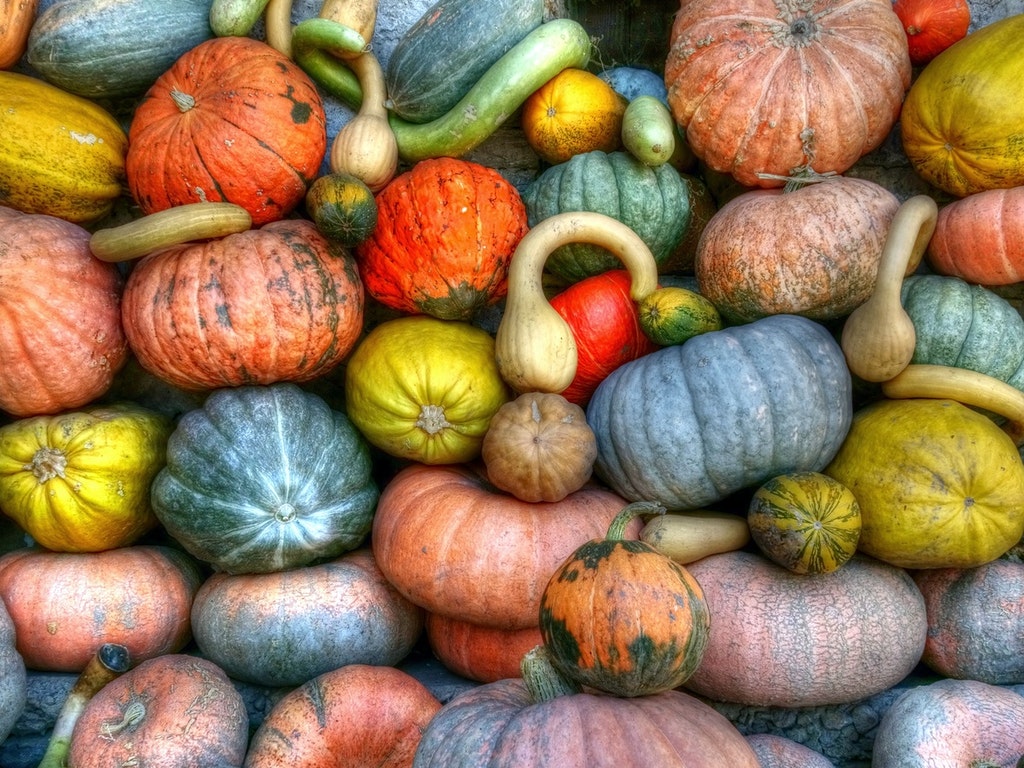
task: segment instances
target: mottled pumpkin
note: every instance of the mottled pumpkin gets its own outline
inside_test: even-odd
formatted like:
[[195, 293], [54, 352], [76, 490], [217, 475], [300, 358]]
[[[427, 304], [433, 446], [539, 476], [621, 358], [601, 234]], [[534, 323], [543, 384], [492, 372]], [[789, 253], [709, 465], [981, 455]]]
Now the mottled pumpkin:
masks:
[[307, 381], [328, 373], [344, 359], [362, 333], [365, 293], [350, 252], [328, 241], [309, 220], [284, 220], [204, 243], [192, 243], [160, 250], [136, 262], [124, 289], [122, 317], [129, 344], [142, 366], [161, 379], [185, 390], [209, 390], [227, 386], [264, 385], [282, 381]]
[[314, 83], [292, 60], [264, 42], [247, 37], [231, 36], [206, 40], [183, 54], [149, 89], [132, 114], [125, 171], [130, 192], [145, 214], [200, 201], [227, 201], [244, 207], [251, 215], [255, 226], [283, 218], [303, 201], [308, 185], [317, 175], [327, 148], [326, 121], [323, 103]]
[[360, 272], [370, 295], [386, 306], [408, 314], [426, 314], [437, 318], [468, 320], [481, 309], [497, 302], [506, 294], [508, 265], [516, 246], [528, 227], [525, 207], [517, 189], [496, 170], [467, 160], [444, 157], [422, 160], [395, 178], [377, 194], [378, 219], [371, 236], [355, 248]]

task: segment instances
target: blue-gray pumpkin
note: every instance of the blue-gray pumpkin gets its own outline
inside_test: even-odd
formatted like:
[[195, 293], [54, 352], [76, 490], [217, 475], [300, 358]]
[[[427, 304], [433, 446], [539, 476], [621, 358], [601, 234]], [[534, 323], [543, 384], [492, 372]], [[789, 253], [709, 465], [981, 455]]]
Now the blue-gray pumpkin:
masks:
[[692, 509], [713, 503], [784, 472], [823, 469], [839, 449], [852, 423], [852, 379], [837, 341], [822, 324], [797, 315], [773, 315], [754, 322], [696, 336], [681, 345], [664, 348], [619, 367], [599, 384], [587, 408], [587, 418], [599, 445], [594, 472], [625, 499], [656, 501], [670, 509]]

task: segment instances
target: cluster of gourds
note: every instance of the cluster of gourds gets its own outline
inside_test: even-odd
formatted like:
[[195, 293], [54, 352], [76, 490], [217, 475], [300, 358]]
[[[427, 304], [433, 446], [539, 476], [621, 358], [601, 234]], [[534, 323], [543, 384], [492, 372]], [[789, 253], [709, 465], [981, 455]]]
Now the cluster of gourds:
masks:
[[[894, 687], [923, 664], [940, 678], [901, 696], [876, 729], [874, 765], [929, 765], [925, 751], [1006, 766], [1024, 754], [1024, 572], [1024, 318], [992, 289], [1024, 277], [1024, 103], [1020, 98], [1022, 14], [968, 32], [971, 11], [963, 0], [684, 0], [673, 17], [664, 72], [602, 65], [582, 24], [548, 16], [543, 0], [442, 0], [417, 8], [387, 61], [374, 45], [381, 0], [330, 0], [302, 21], [288, 0], [0, 1], [0, 509], [28, 543], [0, 554], [0, 737], [7, 738], [26, 702], [25, 669], [79, 674], [43, 764], [236, 765], [722, 765], [829, 764], [826, 757], [781, 736], [743, 733], [712, 704], [797, 707], [851, 703]], [[852, 168], [896, 133], [922, 188], [904, 199]], [[519, 126], [537, 169], [521, 184], [473, 157], [507, 123]], [[444, 703], [399, 665], [423, 641], [447, 668], [481, 685]], [[234, 680], [283, 690], [255, 730]]]

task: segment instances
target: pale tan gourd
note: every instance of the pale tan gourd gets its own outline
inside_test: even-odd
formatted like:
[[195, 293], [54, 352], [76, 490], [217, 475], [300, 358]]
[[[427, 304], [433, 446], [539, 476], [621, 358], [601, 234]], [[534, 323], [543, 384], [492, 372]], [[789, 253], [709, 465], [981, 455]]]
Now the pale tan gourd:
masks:
[[89, 243], [91, 251], [96, 258], [108, 262], [122, 262], [141, 257], [160, 249], [189, 242], [218, 238], [251, 229], [251, 214], [243, 207], [229, 202], [211, 201], [185, 204], [149, 214], [121, 225], [97, 230], [91, 235]]
[[647, 522], [641, 531], [640, 538], [666, 556], [681, 564], [691, 563], [710, 555], [741, 549], [750, 541], [750, 532], [747, 520], [740, 515], [710, 510], [691, 510], [693, 511], [667, 513], [653, 517]]
[[916, 345], [916, 333], [912, 320], [902, 306], [901, 295], [903, 279], [917, 268], [936, 226], [938, 209], [934, 200], [926, 195], [916, 195], [902, 203], [891, 224], [881, 255], [874, 289], [869, 299], [851, 312], [844, 324], [841, 336], [841, 346], [852, 373], [868, 382], [881, 382], [890, 379], [910, 364]]
[[549, 255], [558, 247], [571, 243], [592, 243], [605, 248], [621, 260], [631, 277], [630, 295], [637, 303], [658, 287], [657, 263], [645, 242], [628, 226], [609, 216], [594, 212], [564, 212], [542, 220], [521, 239], [510, 261], [506, 305], [497, 330], [495, 354], [502, 377], [517, 392], [563, 392], [574, 379], [577, 368], [577, 348], [571, 327], [548, 302], [543, 289], [544, 266]]

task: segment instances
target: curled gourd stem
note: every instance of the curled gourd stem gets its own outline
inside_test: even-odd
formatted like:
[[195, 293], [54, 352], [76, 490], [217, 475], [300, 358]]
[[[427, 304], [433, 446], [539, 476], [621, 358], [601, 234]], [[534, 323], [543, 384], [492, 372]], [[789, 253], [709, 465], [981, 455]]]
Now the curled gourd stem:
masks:
[[1019, 448], [1024, 442], [1024, 392], [1005, 382], [989, 375], [971, 370], [948, 366], [928, 364], [910, 364], [894, 377], [881, 384], [882, 393], [887, 397], [897, 399], [922, 398], [948, 399], [993, 413], [1006, 419], [1002, 427]]
[[288, 58], [293, 58], [292, 41], [292, 28], [291, 15], [293, 0], [269, 0], [264, 10], [264, 22], [266, 42]]
[[575, 378], [578, 360], [577, 348], [571, 327], [548, 302], [543, 290], [543, 272], [547, 257], [557, 248], [568, 243], [589, 243], [602, 246], [622, 261], [631, 277], [631, 297], [638, 302], [658, 287], [657, 264], [647, 245], [631, 228], [609, 216], [594, 212], [565, 212], [550, 217], [538, 223], [521, 240], [512, 256], [509, 268], [506, 305], [496, 333], [495, 350], [500, 374], [515, 391], [562, 392]]
[[620, 541], [626, 538], [625, 532], [629, 523], [637, 517], [643, 516], [664, 515], [667, 511], [665, 507], [653, 501], [637, 501], [629, 504], [621, 510], [611, 522], [606, 536], [607, 540]]

